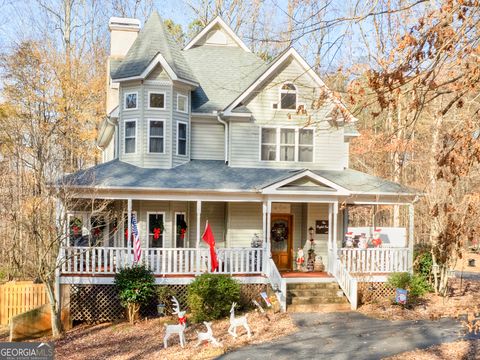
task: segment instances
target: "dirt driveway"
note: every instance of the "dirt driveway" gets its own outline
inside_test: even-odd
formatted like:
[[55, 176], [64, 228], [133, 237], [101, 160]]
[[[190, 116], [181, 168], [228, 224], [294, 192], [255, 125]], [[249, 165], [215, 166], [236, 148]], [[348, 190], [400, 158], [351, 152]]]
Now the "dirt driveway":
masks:
[[425, 348], [436, 344], [455, 341], [464, 338], [465, 331], [457, 320], [445, 318], [437, 321], [399, 321], [377, 320], [352, 311], [347, 313], [313, 314], [292, 314], [293, 318], [300, 330], [294, 334], [286, 336], [269, 343], [246, 347], [219, 357], [219, 359], [233, 360], [260, 359], [357, 359], [379, 359], [418, 348]]

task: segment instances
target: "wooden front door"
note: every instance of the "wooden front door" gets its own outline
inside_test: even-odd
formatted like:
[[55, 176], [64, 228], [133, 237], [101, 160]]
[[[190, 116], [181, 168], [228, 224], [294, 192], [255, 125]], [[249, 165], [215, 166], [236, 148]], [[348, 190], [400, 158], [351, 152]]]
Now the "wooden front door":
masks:
[[292, 258], [291, 254], [292, 250], [292, 238], [293, 228], [292, 215], [288, 214], [271, 214], [271, 244], [272, 258], [276, 264], [279, 270], [292, 270]]

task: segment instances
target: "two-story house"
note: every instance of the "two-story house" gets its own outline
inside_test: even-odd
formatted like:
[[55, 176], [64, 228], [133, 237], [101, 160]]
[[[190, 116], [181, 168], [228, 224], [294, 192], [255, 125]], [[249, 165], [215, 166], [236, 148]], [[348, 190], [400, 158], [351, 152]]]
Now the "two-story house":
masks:
[[[107, 86], [107, 116], [100, 127], [97, 142], [103, 153], [103, 163], [68, 177], [68, 186], [76, 190], [78, 198], [112, 199], [118, 216], [105, 222], [87, 211], [70, 210], [70, 238], [61, 253], [65, 258], [60, 278], [62, 284], [111, 284], [117, 268], [132, 263], [132, 244], [124, 235], [132, 228], [131, 220], [134, 213], [142, 243], [142, 261], [148, 264], [157, 276], [159, 283], [186, 284], [196, 275], [209, 270], [209, 253], [201, 238], [207, 219], [214, 233], [220, 265], [217, 271], [235, 276], [244, 283], [272, 284], [284, 309], [287, 303], [288, 284], [307, 282], [337, 282], [355, 308], [357, 300], [355, 273], [377, 274], [377, 280], [394, 271], [410, 271], [412, 263], [414, 190], [349, 168], [349, 143], [360, 134], [355, 129], [356, 120], [326, 86], [318, 75], [294, 48], [289, 48], [267, 63], [253, 53], [222, 19], [216, 18], [182, 48], [169, 34], [158, 13], [154, 11], [141, 30], [139, 20], [112, 17], [109, 24], [111, 34]], [[342, 242], [348, 227], [348, 208], [359, 204], [386, 204], [410, 206], [410, 224], [402, 241], [366, 249], [342, 249]], [[311, 244], [313, 239], [316, 264], [324, 263], [325, 271], [299, 272], [296, 264], [299, 249], [304, 249], [306, 265]], [[95, 244], [91, 242], [91, 229], [98, 223]], [[261, 247], [252, 247], [252, 239], [258, 239]]]

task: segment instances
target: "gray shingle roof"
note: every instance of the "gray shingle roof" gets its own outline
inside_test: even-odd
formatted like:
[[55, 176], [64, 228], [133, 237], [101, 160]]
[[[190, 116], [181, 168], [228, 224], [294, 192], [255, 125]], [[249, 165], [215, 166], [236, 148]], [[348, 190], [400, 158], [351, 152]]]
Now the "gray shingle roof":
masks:
[[[165, 190], [212, 190], [259, 191], [269, 185], [279, 182], [304, 170], [255, 168], [240, 168], [230, 167], [222, 161], [212, 160], [193, 160], [183, 165], [170, 169], [142, 168], [117, 160], [113, 160], [76, 173], [65, 177], [64, 183], [74, 186], [94, 186], [100, 188], [113, 188]], [[330, 170], [317, 170], [313, 172], [353, 192], [362, 192], [374, 194], [379, 193], [389, 193], [411, 195], [417, 193], [416, 191], [386, 180], [350, 169], [336, 171]], [[308, 187], [302, 189], [312, 191]]]
[[189, 67], [185, 59], [179, 46], [168, 32], [158, 12], [154, 11], [148, 19], [126, 56], [111, 74], [112, 79], [118, 79], [131, 77], [141, 75], [158, 53], [162, 55], [179, 78], [193, 82], [198, 82]]
[[254, 54], [246, 51], [238, 47], [226, 46], [225, 47], [204, 45], [204, 46], [195, 47], [183, 52], [184, 56], [193, 72], [200, 83], [200, 87], [195, 90], [192, 95], [192, 107], [194, 112], [204, 112], [221, 111], [232, 102], [240, 95], [266, 70], [267, 66], [264, 61], [259, 58]]

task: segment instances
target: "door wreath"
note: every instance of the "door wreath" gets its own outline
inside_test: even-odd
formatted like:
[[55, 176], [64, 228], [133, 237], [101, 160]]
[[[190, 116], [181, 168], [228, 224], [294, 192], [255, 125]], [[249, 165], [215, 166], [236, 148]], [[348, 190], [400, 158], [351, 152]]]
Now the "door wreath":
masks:
[[275, 223], [272, 228], [271, 231], [271, 237], [273, 241], [278, 242], [282, 242], [287, 240], [288, 236], [288, 226], [284, 223]]

